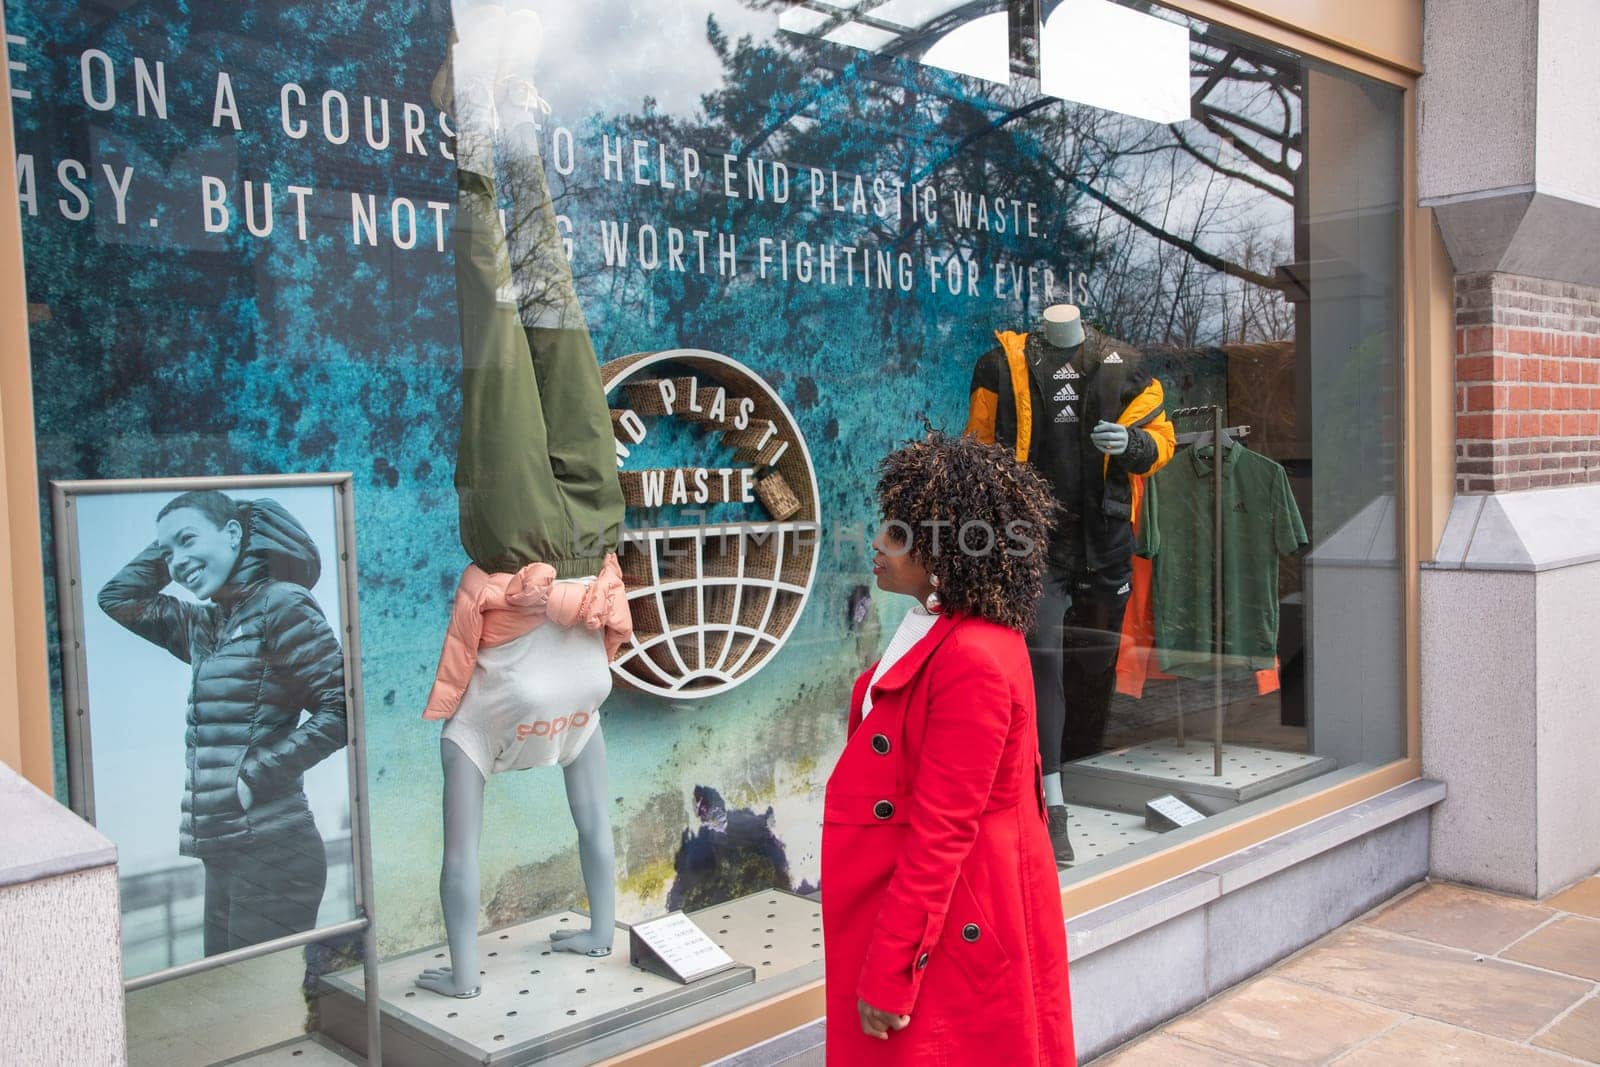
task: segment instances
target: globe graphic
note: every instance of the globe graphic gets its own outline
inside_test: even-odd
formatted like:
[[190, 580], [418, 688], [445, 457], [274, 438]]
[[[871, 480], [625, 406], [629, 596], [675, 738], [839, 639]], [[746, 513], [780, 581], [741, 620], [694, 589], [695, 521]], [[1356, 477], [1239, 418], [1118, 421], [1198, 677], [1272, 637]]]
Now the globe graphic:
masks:
[[[754, 676], [776, 654], [796, 627], [813, 585], [820, 547], [817, 483], [811, 458], [792, 414], [769, 385], [747, 367], [726, 355], [698, 349], [676, 349], [623, 356], [600, 366], [621, 462], [619, 474], [628, 508], [618, 550], [635, 631], [612, 664], [617, 682], [634, 689], [676, 699], [709, 697], [729, 691]], [[675, 444], [666, 460], [648, 444], [667, 437]], [[638, 460], [638, 452], [652, 456], [653, 464]]]

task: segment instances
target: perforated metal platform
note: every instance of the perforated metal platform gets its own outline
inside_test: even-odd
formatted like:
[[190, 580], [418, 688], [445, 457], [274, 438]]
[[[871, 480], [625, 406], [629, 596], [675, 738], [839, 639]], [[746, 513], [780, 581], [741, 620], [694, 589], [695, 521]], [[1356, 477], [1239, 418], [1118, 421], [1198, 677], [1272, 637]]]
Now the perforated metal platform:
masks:
[[818, 902], [786, 892], [768, 891], [754, 894], [689, 914], [708, 935], [736, 961], [752, 965], [758, 981], [823, 959], [821, 909]]
[[1157, 832], [1146, 828], [1143, 816], [1113, 810], [1069, 804], [1068, 835], [1073, 848], [1075, 863], [1082, 863], [1110, 855], [1152, 837], [1158, 836]]
[[1106, 752], [1062, 767], [1062, 791], [1069, 804], [1082, 804], [1142, 815], [1145, 802], [1168, 791], [1195, 798], [1209, 798], [1214, 811], [1253, 800], [1335, 769], [1338, 764], [1330, 758], [1234, 744], [1223, 745], [1223, 775], [1214, 775], [1213, 747], [1206, 741], [1190, 741], [1183, 749], [1171, 738]]
[[[587, 918], [569, 910], [479, 936], [483, 992], [477, 998], [458, 1000], [415, 988], [413, 981], [422, 969], [448, 964], [448, 951], [442, 945], [396, 957], [379, 965], [379, 986], [382, 998], [384, 1063], [390, 1067], [437, 1067], [448, 1064], [512, 1065], [535, 1062], [621, 1028], [664, 1014], [756, 980], [753, 967], [742, 966], [684, 985], [643, 971], [629, 963], [627, 928], [619, 924], [614, 935], [612, 955], [599, 959], [552, 951], [548, 938], [554, 930], [587, 924]], [[360, 969], [352, 969], [325, 979], [319, 1005], [324, 1031], [338, 1043], [365, 1053], [365, 1020]]]

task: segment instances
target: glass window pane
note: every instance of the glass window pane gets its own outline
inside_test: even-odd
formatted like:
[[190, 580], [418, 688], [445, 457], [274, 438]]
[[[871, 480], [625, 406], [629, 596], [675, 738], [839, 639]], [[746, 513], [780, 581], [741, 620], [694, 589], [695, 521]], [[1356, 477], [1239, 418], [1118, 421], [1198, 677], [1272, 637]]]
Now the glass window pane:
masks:
[[[1405, 754], [1400, 448], [1401, 92], [1155, 3], [1076, 0], [1030, 7], [986, 0], [708, 0], [322, 5], [253, 0], [224, 5], [5, 0], [19, 161], [41, 483], [351, 473], [355, 533], [349, 552], [323, 539], [324, 582], [345, 565], [358, 616], [318, 593], [344, 648], [359, 639], [382, 950], [409, 974], [444, 958], [441, 726], [425, 720], [467, 554], [461, 521], [487, 498], [517, 516], [496, 529], [515, 540], [573, 503], [475, 489], [475, 475], [617, 477], [625, 521], [617, 556], [634, 632], [618, 649], [602, 714], [617, 919], [637, 924], [683, 909], [750, 972], [721, 1002], [682, 1008], [681, 1021], [800, 987], [818, 973], [823, 793], [845, 741], [851, 691], [914, 605], [878, 586], [869, 561], [880, 459], [930, 426], [990, 434], [1050, 482], [1061, 527], [1051, 545], [1054, 619], [1034, 637], [1041, 748], [1076, 857], [1061, 878], [1080, 880]], [[85, 596], [97, 768], [106, 789], [156, 798], [105, 816], [124, 853], [130, 961], [204, 955], [204, 862], [177, 854], [187, 760], [215, 755], [189, 734], [196, 651], [133, 636], [139, 692], [104, 667], [117, 621]], [[478, 859], [482, 928], [530, 945], [592, 903], [564, 773], [545, 765], [489, 776]], [[50, 574], [58, 734], [71, 734], [61, 634], [75, 588], [96, 589], [156, 539], [154, 517], [99, 514], [87, 536], [93, 566]], [[145, 1062], [208, 1062], [241, 1050], [191, 1039], [181, 1003], [208, 987], [192, 979], [129, 1013]], [[273, 1027], [301, 1002], [296, 982], [354, 966], [349, 945], [299, 951], [243, 973], [274, 984]], [[304, 770], [307, 810], [326, 841], [350, 834], [328, 762]], [[349, 858], [330, 857], [324, 915], [347, 917], [356, 882]], [[577, 443], [551, 439], [550, 414], [594, 416]], [[556, 734], [555, 716], [530, 716], [515, 743]], [[500, 464], [469, 461], [494, 440], [515, 442]], [[235, 798], [243, 761], [209, 767]], [[507, 352], [505, 380], [472, 391]], [[64, 534], [46, 506], [46, 550]]]

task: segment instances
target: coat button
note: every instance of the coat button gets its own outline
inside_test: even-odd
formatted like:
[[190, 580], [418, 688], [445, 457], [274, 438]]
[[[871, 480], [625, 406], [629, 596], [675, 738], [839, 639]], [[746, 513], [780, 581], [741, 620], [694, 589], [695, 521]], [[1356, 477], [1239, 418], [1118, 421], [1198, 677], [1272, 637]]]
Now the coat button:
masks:
[[929, 955], [927, 952], [923, 952], [917, 959], [915, 965], [917, 970], [922, 970], [927, 966], [929, 959]]
[[886, 735], [880, 733], [872, 736], [871, 741], [871, 745], [874, 751], [881, 755], [889, 753], [891, 746], [890, 741]]
[[977, 924], [969, 923], [964, 926], [962, 930], [962, 936], [965, 941], [970, 942], [978, 942], [981, 932]]
[[876, 818], [880, 820], [887, 820], [892, 818], [895, 809], [893, 804], [887, 800], [880, 800], [873, 806], [873, 813]]

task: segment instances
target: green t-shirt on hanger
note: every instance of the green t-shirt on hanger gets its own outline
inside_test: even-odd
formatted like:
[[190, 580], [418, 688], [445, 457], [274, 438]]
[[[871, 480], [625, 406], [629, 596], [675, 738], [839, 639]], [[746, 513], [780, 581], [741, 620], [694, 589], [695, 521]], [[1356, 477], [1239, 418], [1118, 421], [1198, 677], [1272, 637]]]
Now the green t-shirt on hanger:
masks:
[[[1148, 481], [1136, 551], [1152, 560], [1155, 640], [1162, 671], [1189, 677], [1203, 677], [1211, 674], [1213, 638], [1213, 500], [1212, 445], [1190, 447]], [[1243, 672], [1271, 668], [1275, 662], [1279, 623], [1278, 560], [1309, 543], [1284, 467], [1237, 444], [1224, 450], [1223, 487], [1224, 667]]]

